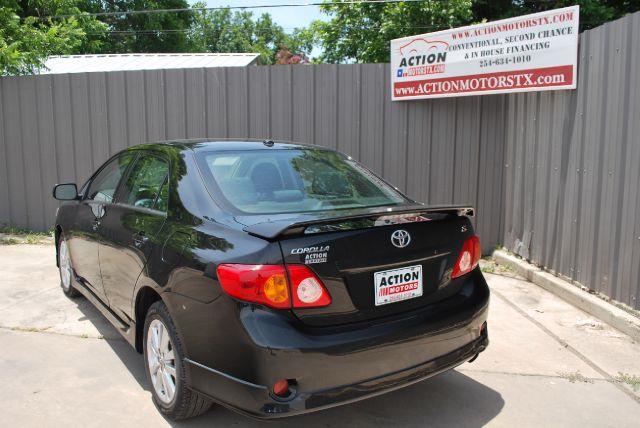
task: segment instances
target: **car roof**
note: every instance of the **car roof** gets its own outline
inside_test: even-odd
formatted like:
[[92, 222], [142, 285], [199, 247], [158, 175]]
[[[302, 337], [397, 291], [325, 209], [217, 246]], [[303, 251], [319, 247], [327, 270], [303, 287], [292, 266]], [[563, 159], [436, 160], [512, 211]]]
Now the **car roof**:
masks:
[[187, 139], [185, 140], [178, 140], [162, 141], [154, 143], [147, 143], [134, 146], [129, 149], [161, 149], [174, 148], [180, 151], [189, 150], [197, 152], [202, 151], [227, 151], [231, 150], [244, 151], [283, 149], [306, 149], [310, 148], [326, 150], [333, 150], [328, 148], [320, 146], [289, 141], [256, 139]]

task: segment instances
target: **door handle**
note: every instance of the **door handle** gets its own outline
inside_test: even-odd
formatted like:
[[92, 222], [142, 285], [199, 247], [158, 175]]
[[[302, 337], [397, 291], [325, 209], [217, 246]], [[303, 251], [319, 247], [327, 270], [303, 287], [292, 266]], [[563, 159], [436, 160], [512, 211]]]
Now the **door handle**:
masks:
[[133, 237], [133, 242], [135, 247], [139, 248], [143, 246], [149, 239], [150, 238], [145, 235], [144, 231], [140, 231], [140, 232], [134, 234]]

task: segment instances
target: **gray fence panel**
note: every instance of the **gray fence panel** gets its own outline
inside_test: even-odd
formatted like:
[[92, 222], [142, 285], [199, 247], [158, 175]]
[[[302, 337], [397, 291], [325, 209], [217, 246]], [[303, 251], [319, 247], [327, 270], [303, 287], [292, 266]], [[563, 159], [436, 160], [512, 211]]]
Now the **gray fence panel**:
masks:
[[[27, 211], [25, 194], [26, 190], [24, 178], [25, 177], [22, 147], [23, 149], [23, 138], [21, 132], [20, 97], [19, 88], [21, 79], [17, 78], [7, 78], [3, 83], [3, 91], [2, 95], [4, 118], [5, 151], [6, 157], [9, 192], [9, 221], [13, 224], [20, 226], [28, 226], [37, 227], [36, 223], [30, 223], [30, 217], [27, 216]], [[31, 218], [32, 216], [37, 213], [32, 213]]]
[[388, 70], [387, 67], [381, 64], [362, 64], [361, 82], [363, 87], [361, 94], [363, 108], [361, 112], [361, 116], [360, 120], [362, 147], [360, 161], [362, 162], [378, 174], [382, 174], [383, 166], [383, 149], [385, 142], [384, 136], [385, 132], [384, 112], [388, 101], [386, 97], [385, 74]]
[[531, 261], [638, 310], [640, 248], [640, 151], [637, 137], [640, 133], [640, 89], [637, 77], [640, 73], [640, 56], [636, 47], [640, 41], [640, 14], [635, 14], [584, 33], [580, 38], [578, 89], [574, 91], [521, 94], [508, 96], [504, 207], [505, 218], [503, 244]]
[[57, 204], [49, 196], [54, 182], [76, 181], [80, 185], [108, 156], [124, 148], [145, 141], [204, 137], [271, 138], [307, 142], [338, 149], [355, 157], [414, 198], [429, 204], [469, 204], [478, 207], [476, 225], [486, 252], [500, 243], [532, 261], [638, 309], [640, 250], [640, 144], [636, 141], [640, 131], [640, 55], [636, 47], [640, 42], [640, 14], [635, 14], [580, 35], [578, 90], [400, 102], [390, 102], [388, 64], [365, 64], [117, 72], [43, 76], [5, 77], [0, 80], [0, 222], [43, 230], [50, 227]]
[[296, 67], [291, 67], [292, 75], [291, 101], [292, 111], [291, 121], [292, 133], [292, 140], [312, 142], [315, 128], [315, 88], [314, 84], [316, 67]]
[[294, 69], [290, 66], [271, 69], [270, 76], [270, 86], [269, 109], [270, 113], [269, 134], [271, 138], [290, 141], [293, 140], [293, 128], [294, 124], [293, 115], [294, 101], [293, 78], [292, 73]]
[[204, 137], [259, 138], [291, 139], [339, 149], [359, 160], [416, 199], [431, 204], [482, 204], [480, 218], [492, 219], [479, 223], [478, 229], [487, 251], [499, 242], [502, 198], [501, 169], [504, 146], [503, 126], [505, 106], [503, 97], [453, 99], [391, 103], [389, 91], [389, 66], [382, 64], [290, 66], [119, 72], [1, 78], [2, 156], [2, 205], [0, 222], [38, 229], [50, 228], [57, 203], [50, 198], [51, 186], [56, 182], [75, 182], [81, 185], [96, 168], [117, 151], [145, 141]]
[[228, 136], [227, 82], [226, 81], [226, 69], [206, 69], [206, 85], [205, 89], [206, 93], [206, 135], [220, 138]]
[[263, 70], [257, 67], [251, 67], [246, 70], [247, 76], [248, 103], [247, 104], [248, 110], [249, 126], [248, 136], [252, 138], [258, 138], [270, 135], [270, 117], [271, 113], [270, 104], [270, 69]]
[[195, 138], [206, 135], [206, 100], [207, 94], [205, 80], [205, 74], [204, 70], [200, 69], [185, 74], [185, 87], [184, 96], [186, 100], [186, 110], [185, 114], [186, 118], [186, 134], [187, 138]]
[[6, 132], [4, 109], [5, 111], [4, 102], [1, 96], [4, 94], [3, 85], [6, 85], [5, 81], [0, 80], [0, 219], [2, 219], [6, 222], [11, 220], [10, 211], [10, 202], [9, 193], [10, 189], [9, 184], [9, 179], [7, 163], [7, 148], [5, 132]]
[[81, 184], [96, 167], [117, 150], [140, 142], [179, 138], [214, 137], [291, 139], [337, 148], [353, 156], [417, 199], [432, 204], [471, 204], [478, 207], [477, 227], [486, 252], [499, 242], [528, 259], [637, 308], [640, 255], [640, 193], [640, 149], [635, 136], [640, 135], [640, 85], [635, 77], [640, 71], [640, 53], [634, 48], [640, 40], [640, 17], [636, 14], [581, 35], [578, 90], [393, 103], [389, 99], [389, 67], [381, 64], [304, 66], [121, 72], [10, 78], [0, 80], [0, 222], [39, 229], [50, 228], [56, 204], [49, 196], [52, 183], [74, 181]]
[[[50, 213], [54, 213], [58, 203], [51, 197], [50, 188], [50, 183], [58, 181], [57, 157], [55, 135], [55, 124], [53, 112], [53, 102], [52, 79], [50, 75], [47, 79], [40, 79], [36, 81], [37, 87], [37, 94], [39, 101], [37, 108], [37, 129], [38, 137], [37, 144], [39, 149], [41, 173], [36, 175], [40, 181], [37, 190], [41, 198], [41, 211], [43, 218], [43, 228], [48, 227], [50, 222]], [[1, 161], [0, 168], [2, 168]]]

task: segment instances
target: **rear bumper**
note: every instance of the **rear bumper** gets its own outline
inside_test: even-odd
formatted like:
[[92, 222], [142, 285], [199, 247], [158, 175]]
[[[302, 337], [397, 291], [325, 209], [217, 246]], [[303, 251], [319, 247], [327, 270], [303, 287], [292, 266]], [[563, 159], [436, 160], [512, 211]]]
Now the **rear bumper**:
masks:
[[[475, 270], [458, 294], [445, 301], [402, 317], [348, 329], [308, 329], [274, 313], [247, 306], [238, 309], [239, 323], [229, 329], [241, 328], [228, 333], [241, 338], [243, 345], [226, 355], [218, 353], [215, 361], [221, 364], [209, 364], [194, 357], [187, 359], [191, 388], [230, 408], [257, 418], [277, 418], [315, 411], [359, 400], [404, 387], [452, 368], [468, 360], [488, 346], [486, 322], [489, 297], [488, 287], [480, 272]], [[272, 396], [270, 387], [279, 379], [288, 379], [293, 382], [292, 393], [287, 400]]]

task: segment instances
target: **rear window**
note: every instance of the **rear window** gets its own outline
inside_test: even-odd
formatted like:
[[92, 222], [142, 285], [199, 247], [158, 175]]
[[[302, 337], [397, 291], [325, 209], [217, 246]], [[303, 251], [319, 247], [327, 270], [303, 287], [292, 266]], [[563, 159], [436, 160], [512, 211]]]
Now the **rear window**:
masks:
[[198, 153], [198, 162], [203, 172], [207, 186], [215, 197], [222, 197], [231, 205], [242, 212], [256, 214], [325, 211], [330, 210], [403, 204], [406, 200], [400, 193], [352, 160], [336, 152], [319, 149], [274, 149], [274, 150], [207, 152]]

